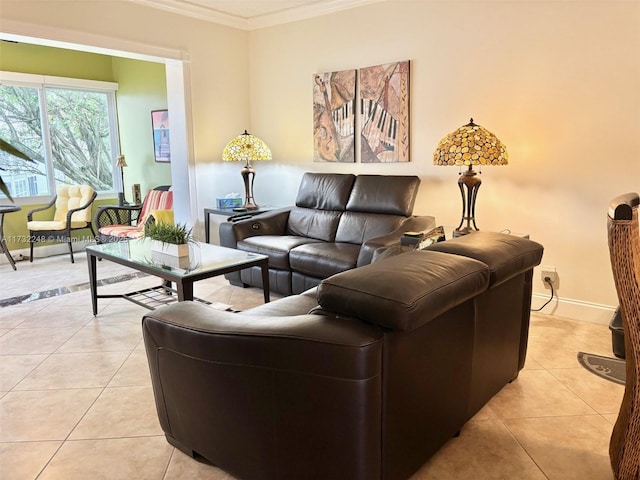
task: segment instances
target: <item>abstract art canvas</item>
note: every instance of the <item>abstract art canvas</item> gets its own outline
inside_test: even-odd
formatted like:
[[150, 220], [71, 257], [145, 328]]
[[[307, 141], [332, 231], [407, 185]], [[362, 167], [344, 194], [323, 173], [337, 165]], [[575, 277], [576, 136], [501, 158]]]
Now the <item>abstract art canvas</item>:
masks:
[[356, 69], [318, 74], [313, 74], [313, 126], [314, 154], [313, 158], [315, 162], [336, 162], [351, 163], [355, 161], [355, 110]]
[[366, 163], [409, 162], [409, 61], [393, 63], [363, 68], [359, 70], [360, 153], [360, 161]]
[[151, 112], [153, 141], [154, 147], [154, 158], [156, 162], [170, 162], [169, 121], [168, 110], [155, 110]]

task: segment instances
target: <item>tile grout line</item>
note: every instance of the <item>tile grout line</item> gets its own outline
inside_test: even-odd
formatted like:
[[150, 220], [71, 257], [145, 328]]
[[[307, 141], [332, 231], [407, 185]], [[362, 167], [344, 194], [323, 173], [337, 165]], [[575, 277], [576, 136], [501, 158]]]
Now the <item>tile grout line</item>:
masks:
[[[82, 291], [89, 290], [90, 285], [87, 281], [83, 283], [36, 292], [29, 294], [15, 296], [0, 300], [0, 308], [4, 308], [12, 306], [26, 304], [34, 301], [52, 298], [72, 293], [76, 293]], [[135, 272], [97, 280], [97, 286], [104, 286], [149, 276], [142, 272]]]

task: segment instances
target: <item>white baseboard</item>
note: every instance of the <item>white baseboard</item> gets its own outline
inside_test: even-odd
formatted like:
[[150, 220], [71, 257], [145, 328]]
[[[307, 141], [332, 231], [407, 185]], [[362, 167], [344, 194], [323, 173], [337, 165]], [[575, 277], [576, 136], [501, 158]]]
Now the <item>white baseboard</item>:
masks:
[[[592, 303], [569, 299], [556, 297], [546, 306], [541, 311], [535, 313], [560, 316], [565, 318], [599, 324], [608, 326], [614, 314], [617, 307]], [[540, 308], [549, 299], [548, 295], [534, 293], [532, 297], [532, 309]]]

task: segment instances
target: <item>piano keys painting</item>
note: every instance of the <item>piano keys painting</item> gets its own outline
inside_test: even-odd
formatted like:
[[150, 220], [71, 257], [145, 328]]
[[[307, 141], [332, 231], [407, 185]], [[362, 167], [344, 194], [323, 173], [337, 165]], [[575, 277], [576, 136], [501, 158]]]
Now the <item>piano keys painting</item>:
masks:
[[356, 69], [314, 75], [313, 81], [314, 143], [314, 162], [342, 162], [351, 163], [355, 161], [354, 133], [355, 129], [355, 114], [354, 110], [356, 82]]
[[[359, 161], [363, 163], [374, 163], [409, 162], [409, 61], [398, 62], [358, 69], [358, 97], [356, 103], [356, 70], [347, 70], [313, 75], [313, 110], [314, 162], [338, 162], [351, 163], [356, 161], [356, 144], [359, 144]], [[355, 135], [356, 129], [359, 133], [358, 143]]]
[[390, 162], [409, 162], [409, 61], [394, 63], [363, 68], [359, 69], [360, 156], [361, 163]]

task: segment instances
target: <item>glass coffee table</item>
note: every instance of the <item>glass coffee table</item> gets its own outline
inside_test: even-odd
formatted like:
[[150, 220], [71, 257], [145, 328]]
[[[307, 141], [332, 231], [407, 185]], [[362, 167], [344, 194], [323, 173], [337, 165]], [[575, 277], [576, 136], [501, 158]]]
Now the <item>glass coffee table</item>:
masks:
[[[174, 257], [151, 250], [151, 241], [147, 239], [138, 239], [90, 246], [86, 247], [93, 314], [97, 315], [97, 298], [123, 298], [150, 309], [154, 309], [153, 302], [147, 301], [159, 293], [165, 295], [177, 295], [177, 301], [194, 300], [193, 284], [197, 281], [256, 266], [261, 268], [265, 304], [270, 301], [269, 284], [268, 256], [193, 241], [190, 245], [189, 257]], [[133, 292], [119, 294], [97, 295], [97, 259], [105, 259], [160, 278], [164, 281], [163, 285]], [[170, 282], [175, 282], [176, 289], [170, 288]]]

